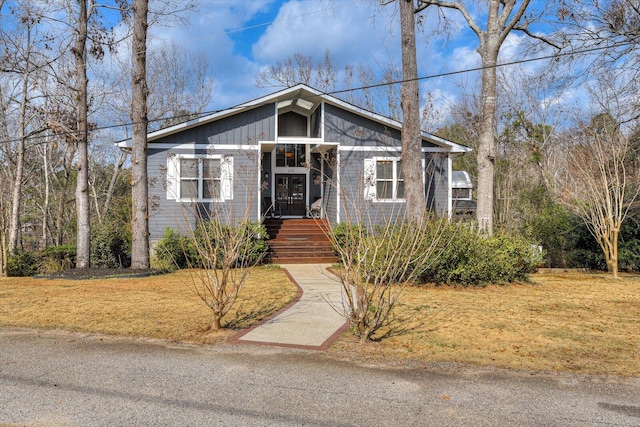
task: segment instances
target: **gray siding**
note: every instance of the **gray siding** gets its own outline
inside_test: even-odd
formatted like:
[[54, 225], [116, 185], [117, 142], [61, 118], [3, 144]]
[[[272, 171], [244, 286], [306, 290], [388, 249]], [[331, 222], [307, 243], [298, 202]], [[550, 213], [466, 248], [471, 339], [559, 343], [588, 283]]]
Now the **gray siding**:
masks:
[[[275, 140], [275, 104], [269, 104], [165, 137], [149, 144], [148, 159], [150, 209], [150, 241], [157, 242], [163, 235], [167, 227], [184, 232], [186, 226], [193, 227], [196, 222], [195, 209], [209, 213], [217, 212], [233, 220], [244, 216], [248, 208], [251, 219], [258, 220], [258, 207], [272, 192], [262, 186], [265, 173], [269, 173], [269, 182], [273, 182], [273, 174], [271, 170], [271, 153], [260, 153], [256, 150], [245, 152], [233, 147], [226, 149], [217, 146], [214, 152], [195, 151], [191, 149], [154, 149], [154, 142], [177, 145], [194, 143], [199, 144], [234, 145], [256, 144], [260, 140]], [[340, 196], [338, 192], [335, 161], [337, 155], [335, 150], [330, 151], [327, 159], [322, 160], [318, 154], [311, 154], [312, 171], [309, 176], [309, 203], [324, 192], [325, 213], [332, 224], [338, 220], [338, 205], [340, 209], [340, 221], [364, 221], [372, 225], [404, 215], [405, 204], [401, 202], [377, 202], [364, 199], [364, 159], [375, 157], [396, 157], [401, 155], [400, 151], [379, 151], [377, 147], [401, 147], [400, 131], [328, 104], [325, 107], [325, 121], [320, 120], [321, 108], [315, 111], [311, 120], [311, 137], [320, 137], [320, 124], [325, 123], [324, 135], [327, 142], [337, 142], [344, 147], [362, 147], [366, 149], [346, 150], [340, 151]], [[183, 202], [167, 199], [166, 180], [167, 154], [217, 154], [234, 156], [233, 200], [196, 206]], [[426, 182], [427, 206], [440, 213], [446, 212], [448, 200], [447, 154], [426, 153], [425, 160], [427, 167]], [[324, 189], [314, 182], [314, 173], [319, 173], [321, 160], [324, 162]], [[262, 170], [258, 171], [258, 159], [262, 155]], [[422, 146], [434, 146], [425, 141]]]
[[[167, 227], [184, 233], [187, 227], [193, 227], [196, 222], [196, 209], [205, 213], [215, 213], [225, 220], [233, 221], [243, 217], [248, 208], [251, 220], [258, 220], [258, 204], [262, 199], [259, 192], [260, 180], [258, 173], [258, 157], [260, 153], [256, 150], [242, 151], [232, 147], [228, 150], [220, 149], [209, 151], [186, 149], [153, 149], [154, 142], [178, 144], [196, 143], [201, 144], [237, 145], [255, 143], [259, 140], [273, 140], [275, 136], [274, 105], [267, 105], [172, 135], [150, 143], [148, 151], [148, 164], [150, 211], [149, 226], [151, 244], [155, 244], [164, 234]], [[203, 204], [194, 207], [191, 203], [167, 199], [166, 179], [167, 169], [167, 157], [169, 155], [189, 154], [216, 154], [233, 156], [233, 200]]]
[[448, 155], [445, 153], [427, 153], [426, 160], [426, 184], [427, 206], [438, 214], [447, 215], [448, 205], [449, 186], [448, 173]]
[[388, 221], [393, 221], [398, 217], [404, 215], [405, 207], [405, 202], [386, 202], [368, 200], [364, 198], [365, 185], [364, 178], [364, 159], [376, 156], [399, 157], [400, 153], [378, 153], [371, 151], [364, 152], [358, 151], [346, 151], [340, 153], [340, 178], [342, 199], [341, 204], [341, 222], [364, 222], [369, 227]]
[[243, 144], [256, 143], [260, 140], [266, 140], [271, 141], [275, 139], [275, 107], [272, 103], [264, 106], [259, 107], [200, 126], [156, 140], [150, 143], [151, 147], [154, 142], [184, 144], [190, 143], [205, 144]]
[[396, 130], [334, 106], [327, 104], [325, 106], [325, 141], [332, 142], [339, 142], [343, 145], [350, 146], [400, 146], [400, 132]]
[[[376, 147], [401, 147], [401, 135], [400, 131], [328, 104], [325, 107], [325, 140], [329, 142], [339, 142], [341, 146], [364, 147], [371, 147], [371, 151], [340, 151], [340, 196], [337, 195], [335, 185], [327, 183], [325, 187], [325, 195], [329, 194], [327, 210], [329, 219], [333, 224], [337, 219], [337, 198], [340, 197], [340, 221], [365, 221], [372, 225], [391, 220], [404, 215], [405, 202], [385, 202], [364, 200], [364, 159], [376, 157], [401, 157], [401, 151], [377, 151]], [[424, 158], [426, 167], [425, 176], [425, 193], [427, 197], [427, 207], [441, 214], [446, 214], [448, 205], [447, 154], [425, 153]], [[436, 147], [436, 145], [423, 140], [423, 147]]]

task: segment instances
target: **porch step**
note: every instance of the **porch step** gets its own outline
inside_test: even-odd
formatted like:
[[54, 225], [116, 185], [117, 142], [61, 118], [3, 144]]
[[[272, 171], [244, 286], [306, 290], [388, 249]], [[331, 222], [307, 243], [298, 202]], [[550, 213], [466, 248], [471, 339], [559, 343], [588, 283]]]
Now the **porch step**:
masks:
[[336, 263], [338, 259], [333, 252], [332, 245], [325, 232], [329, 227], [327, 220], [309, 219], [267, 219], [264, 223], [270, 238], [267, 242], [270, 248], [269, 258], [271, 262], [280, 264], [291, 263]]

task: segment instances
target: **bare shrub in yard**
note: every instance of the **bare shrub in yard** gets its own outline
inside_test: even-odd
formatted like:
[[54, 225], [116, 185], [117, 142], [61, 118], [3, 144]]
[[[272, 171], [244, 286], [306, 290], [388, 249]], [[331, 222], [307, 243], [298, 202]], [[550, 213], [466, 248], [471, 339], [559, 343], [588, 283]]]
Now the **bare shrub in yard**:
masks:
[[[361, 183], [359, 188], [353, 189], [333, 183], [328, 176], [324, 178], [338, 191], [345, 221], [326, 231], [343, 266], [337, 270], [343, 291], [343, 301], [341, 306], [336, 308], [352, 326], [354, 332], [362, 343], [381, 339], [392, 333], [402, 323], [391, 315], [406, 286], [416, 282], [421, 274], [438, 255], [437, 250], [446, 221], [438, 220], [435, 214], [425, 212], [421, 220], [410, 220], [405, 215], [403, 203], [378, 203], [374, 200], [358, 197], [366, 192], [361, 188], [372, 184], [368, 182]], [[379, 192], [389, 194], [390, 190], [379, 187]], [[392, 190], [394, 195], [402, 188]], [[325, 158], [330, 165], [332, 160]]]
[[[185, 258], [191, 273], [189, 287], [212, 312], [211, 330], [216, 331], [222, 328], [222, 319], [231, 310], [249, 274], [251, 267], [261, 262], [267, 250], [260, 250], [262, 241], [266, 236], [260, 225], [250, 221], [253, 204], [258, 192], [254, 181], [258, 167], [259, 153], [246, 151], [243, 158], [237, 155], [235, 169], [231, 158], [225, 157], [215, 163], [198, 166], [198, 162], [206, 162], [210, 160], [205, 157], [189, 161], [189, 165], [200, 171], [208, 170], [209, 187], [211, 203], [192, 202], [191, 208], [183, 211], [186, 234], [182, 241]], [[237, 207], [242, 197], [237, 194], [231, 195], [235, 188], [247, 189], [244, 195], [244, 208]], [[225, 190], [219, 177], [226, 177], [229, 185]], [[233, 197], [234, 203], [228, 202]]]
[[341, 313], [352, 325], [354, 332], [361, 342], [382, 339], [394, 330], [392, 312], [399, 300], [403, 289], [408, 285], [414, 283], [429, 264], [438, 255], [436, 251], [441, 233], [440, 226], [443, 222], [433, 221], [429, 218], [419, 222], [402, 219], [367, 229], [366, 222], [360, 222], [328, 232], [343, 266], [338, 272], [344, 295]]
[[[191, 266], [191, 282], [189, 286], [212, 312], [212, 318], [211, 329], [215, 331], [222, 327], [222, 320], [232, 307], [249, 274], [249, 267], [256, 265], [263, 259], [261, 254], [256, 255], [253, 249], [252, 240], [260, 237], [255, 235], [255, 227], [248, 222], [228, 225], [216, 218], [200, 219], [198, 226], [190, 232], [187, 238], [197, 258], [197, 264]], [[187, 257], [188, 263], [193, 262]]]

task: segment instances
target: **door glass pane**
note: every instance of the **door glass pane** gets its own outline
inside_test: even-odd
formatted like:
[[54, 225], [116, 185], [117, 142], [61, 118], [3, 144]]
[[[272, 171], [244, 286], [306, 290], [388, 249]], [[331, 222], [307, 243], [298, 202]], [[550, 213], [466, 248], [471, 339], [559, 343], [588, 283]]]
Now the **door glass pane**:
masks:
[[305, 180], [303, 176], [292, 176], [292, 191], [291, 195], [294, 200], [303, 200], [304, 196], [305, 184]]
[[288, 177], [286, 176], [279, 176], [277, 178], [276, 191], [276, 195], [277, 199], [281, 200], [285, 200], [287, 199], [289, 195], [288, 182]]

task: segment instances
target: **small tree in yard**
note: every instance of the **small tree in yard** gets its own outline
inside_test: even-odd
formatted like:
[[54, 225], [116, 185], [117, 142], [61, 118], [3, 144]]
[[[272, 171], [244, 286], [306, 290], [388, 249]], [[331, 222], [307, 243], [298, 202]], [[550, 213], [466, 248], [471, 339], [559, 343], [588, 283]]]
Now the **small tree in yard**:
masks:
[[[382, 339], [394, 332], [398, 323], [393, 316], [393, 310], [406, 286], [416, 282], [427, 267], [438, 256], [437, 248], [448, 220], [439, 220], [425, 212], [422, 220], [417, 221], [407, 218], [403, 212], [392, 212], [386, 216], [376, 210], [376, 204], [360, 199], [356, 194], [363, 194], [362, 187], [352, 191], [344, 186], [335, 186], [341, 188], [340, 197], [345, 216], [345, 221], [326, 231], [342, 264], [337, 273], [342, 285], [343, 293], [343, 304], [335, 309], [352, 325], [354, 332], [362, 343]], [[364, 181], [363, 186], [372, 184]]]
[[[264, 252], [256, 252], [254, 243], [256, 239], [264, 239], [266, 234], [259, 224], [253, 223], [249, 220], [251, 211], [254, 207], [255, 194], [249, 189], [256, 188], [255, 181], [258, 156], [256, 152], [246, 152], [248, 167], [236, 167], [235, 172], [229, 159], [222, 159], [219, 164], [211, 164], [204, 168], [210, 171], [212, 199], [220, 199], [222, 192], [235, 188], [246, 188], [245, 211], [238, 214], [230, 203], [214, 202], [206, 206], [194, 202], [192, 214], [196, 216], [196, 225], [188, 228], [186, 239], [191, 248], [184, 248], [191, 275], [190, 288], [212, 312], [211, 330], [216, 331], [222, 328], [222, 320], [232, 307], [248, 276], [251, 267], [261, 262]], [[215, 180], [223, 175], [230, 178], [230, 185], [226, 190], [222, 188], [223, 183]], [[235, 185], [238, 179], [247, 181]], [[185, 223], [190, 223], [185, 216]]]
[[190, 287], [212, 312], [211, 330], [216, 331], [222, 328], [222, 320], [232, 307], [249, 274], [249, 268], [257, 264], [262, 260], [261, 256], [253, 256], [252, 247], [252, 240], [259, 238], [255, 234], [256, 227], [252, 223], [244, 221], [236, 225], [228, 225], [223, 221], [217, 218], [209, 218], [205, 219], [200, 216], [200, 224], [191, 233], [188, 238], [195, 250], [197, 264], [191, 266], [191, 280]]
[[637, 157], [632, 154], [629, 138], [621, 132], [620, 128], [611, 115], [603, 113], [593, 118], [589, 124], [582, 124], [571, 132], [574, 138], [572, 144], [562, 148], [563, 152], [558, 154], [564, 158], [564, 172], [559, 178], [556, 184], [556, 191], [560, 202], [572, 209], [583, 221], [600, 246], [604, 254], [609, 272], [618, 278], [618, 240], [622, 225], [638, 197], [640, 190], [640, 164]]

